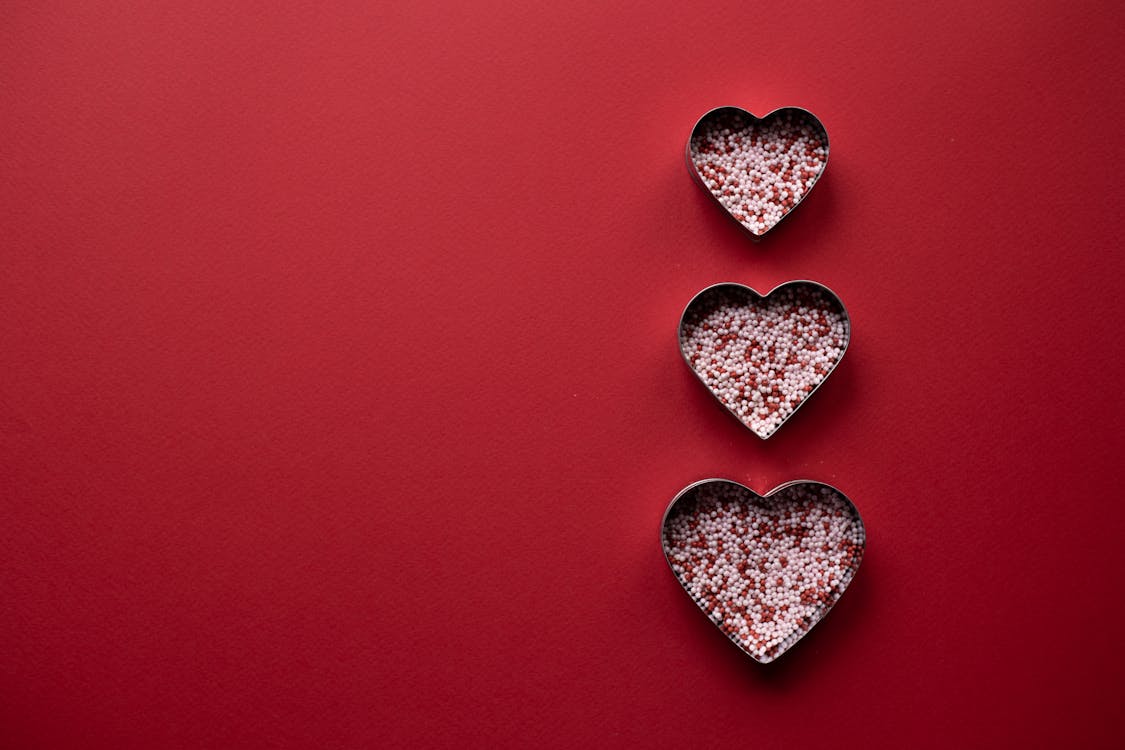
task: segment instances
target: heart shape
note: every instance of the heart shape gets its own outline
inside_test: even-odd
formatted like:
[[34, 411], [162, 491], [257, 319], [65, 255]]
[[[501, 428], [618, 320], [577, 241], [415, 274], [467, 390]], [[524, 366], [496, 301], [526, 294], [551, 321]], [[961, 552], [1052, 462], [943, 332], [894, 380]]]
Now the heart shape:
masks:
[[823, 125], [810, 111], [794, 107], [780, 108], [759, 119], [746, 110], [730, 106], [717, 108], [703, 115], [693, 128], [686, 151], [687, 162], [692, 175], [726, 211], [756, 239], [760, 239], [807, 196], [826, 168], [829, 150], [828, 137]]
[[838, 601], [860, 565], [865, 545], [865, 529], [857, 509], [842, 492], [826, 484], [804, 481], [787, 483], [762, 496], [735, 481], [710, 479], [689, 485], [672, 500], [662, 522], [662, 544], [667, 561], [684, 590], [717, 627], [742, 650], [760, 663], [770, 663], [808, 633]]
[[730, 413], [762, 439], [768, 438], [797, 411], [835, 368], [845, 353], [850, 337], [850, 321], [842, 303], [830, 289], [812, 281], [793, 281], [782, 284], [763, 296], [747, 286], [735, 283], [716, 284], [698, 293], [686, 307], [679, 323], [679, 342], [682, 355], [692, 371]]

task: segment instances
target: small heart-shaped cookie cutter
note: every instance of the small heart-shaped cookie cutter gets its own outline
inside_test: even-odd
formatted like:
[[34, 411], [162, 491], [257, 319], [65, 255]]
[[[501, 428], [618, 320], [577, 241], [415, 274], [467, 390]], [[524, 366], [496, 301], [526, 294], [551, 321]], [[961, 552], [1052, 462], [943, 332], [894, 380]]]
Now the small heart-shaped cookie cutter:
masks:
[[[777, 285], [763, 296], [751, 287], [735, 282], [723, 282], [712, 285], [698, 292], [685, 307], [680, 317], [677, 332], [679, 348], [685, 363], [694, 375], [726, 410], [741, 424], [764, 441], [773, 435], [796, 414], [799, 410], [824, 383], [843, 359], [851, 340], [851, 320], [839, 296], [826, 286], [817, 282], [808, 280], [793, 280]], [[812, 288], [823, 294], [837, 305], [845, 325], [845, 338], [839, 355], [816, 384], [773, 429], [764, 434], [751, 427], [731, 406], [724, 402], [692, 364], [691, 355], [686, 347], [685, 328], [688, 316], [700, 308], [709, 298], [722, 295], [738, 297], [745, 296], [748, 302], [764, 303], [771, 295], [784, 289], [799, 287]]]
[[[760, 240], [793, 212], [796, 207], [808, 197], [826, 169], [830, 150], [830, 146], [827, 132], [820, 120], [811, 111], [798, 107], [782, 107], [774, 110], [760, 118], [748, 111], [736, 106], [729, 105], [714, 108], [700, 117], [692, 128], [685, 150], [685, 159], [692, 177], [726, 214], [732, 219], [756, 242]], [[706, 182], [692, 153], [692, 146], [701, 132], [715, 121], [727, 117], [742, 117], [748, 119], [752, 125], [759, 126], [767, 123], [773, 118], [783, 116], [787, 114], [792, 114], [806, 121], [810, 128], [815, 128], [819, 137], [823, 139], [824, 147], [824, 155], [822, 164], [800, 196], [785, 212], [782, 216], [759, 233], [754, 231], [733, 213]]]
[[[710, 478], [697, 481], [689, 485], [676, 494], [667, 507], [661, 522], [661, 544], [665, 559], [675, 578], [694, 603], [723, 634], [743, 652], [759, 663], [770, 663], [789, 650], [809, 633], [822, 620], [841, 598], [853, 579], [860, 566], [866, 546], [866, 529], [857, 507], [841, 490], [826, 483], [809, 480], [794, 480], [782, 484], [762, 495], [747, 486], [729, 479]], [[668, 533], [668, 522], [680, 501], [685, 498], [696, 494], [700, 488], [715, 484], [727, 485], [763, 501], [769, 501], [788, 489], [797, 486], [803, 486], [827, 490], [843, 501], [858, 529], [859, 549], [857, 558], [849, 568], [846, 579], [841, 581], [833, 599], [817, 610], [812, 620], [794, 633], [799, 633], [773, 654], [755, 654], [728, 628], [722, 628], [723, 623], [707, 612], [706, 605], [692, 594], [686, 582], [677, 571], [669, 552]]]

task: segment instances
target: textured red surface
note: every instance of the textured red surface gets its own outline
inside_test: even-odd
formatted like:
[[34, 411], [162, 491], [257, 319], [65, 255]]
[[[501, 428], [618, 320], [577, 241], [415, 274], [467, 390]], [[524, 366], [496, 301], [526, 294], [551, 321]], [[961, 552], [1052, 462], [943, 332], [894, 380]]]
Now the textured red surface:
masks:
[[[903, 4], [604, 4], [244, 3], [5, 3], [0, 10], [0, 745], [6, 748], [353, 747], [534, 747], [887, 744], [898, 747], [1121, 745], [1123, 532], [1121, 227], [1122, 13], [1115, 3], [1046, 2]], [[870, 538], [862, 569], [836, 609], [788, 655], [764, 668], [737, 652], [683, 594], [662, 560], [658, 526], [667, 501], [689, 481], [723, 475], [762, 490], [801, 477], [837, 484], [861, 508]], [[681, 308], [703, 286], [730, 279], [764, 290], [795, 277], [828, 283], [848, 305], [855, 333], [841, 368], [777, 436], [764, 444], [718, 407], [680, 360], [674, 331]], [[833, 146], [827, 173], [794, 215], [757, 246], [688, 178], [682, 151], [694, 119], [718, 104], [808, 107], [824, 121]]]

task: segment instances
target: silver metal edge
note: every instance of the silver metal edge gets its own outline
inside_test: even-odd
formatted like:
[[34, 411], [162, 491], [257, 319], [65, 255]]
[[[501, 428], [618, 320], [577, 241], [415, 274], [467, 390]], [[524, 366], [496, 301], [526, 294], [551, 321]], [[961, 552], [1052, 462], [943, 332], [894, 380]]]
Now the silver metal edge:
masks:
[[[760, 439], [767, 440], [775, 434], [800, 410], [828, 379], [843, 359], [850, 344], [852, 336], [852, 325], [850, 315], [840, 297], [831, 289], [825, 285], [811, 280], [798, 279], [784, 282], [776, 286], [764, 295], [746, 285], [736, 282], [720, 282], [709, 286], [696, 293], [682, 311], [677, 328], [677, 344], [683, 360], [693, 374], [722, 407], [735, 418], [738, 423]], [[843, 350], [838, 358], [817, 385], [772, 432], [765, 436], [760, 435], [743, 422], [740, 417], [717, 397], [692, 365], [684, 350], [682, 334], [685, 318], [689, 311], [699, 298], [707, 293], [720, 287], [735, 287], [748, 291], [760, 300], [764, 300], [778, 290], [793, 284], [804, 284], [816, 286], [831, 296], [840, 305], [848, 328]]]
[[[759, 241], [791, 215], [795, 210], [811, 193], [826, 169], [830, 154], [830, 142], [827, 130], [819, 118], [812, 112], [801, 107], [788, 106], [776, 108], [760, 118], [749, 111], [733, 105], [724, 105], [710, 110], [703, 114], [692, 127], [685, 149], [685, 160], [692, 178], [721, 209], [732, 220], [755, 242]], [[796, 203], [773, 225], [760, 235], [756, 234], [735, 218], [731, 212], [724, 206], [704, 182], [691, 157], [691, 142], [699, 126], [709, 117], [723, 110], [734, 110], [749, 117], [754, 123], [759, 123], [780, 112], [788, 110], [803, 112], [810, 116], [820, 128], [824, 135], [826, 152], [823, 165], [816, 175], [813, 182]]]
[[[676, 504], [686, 495], [702, 485], [718, 482], [735, 485], [762, 499], [768, 499], [779, 492], [792, 486], [801, 484], [814, 485], [831, 489], [849, 505], [859, 523], [861, 535], [861, 546], [859, 558], [851, 571], [851, 575], [843, 585], [836, 600], [821, 613], [790, 646], [771, 659], [763, 661], [747, 650], [734, 638], [720, 630], [739, 650], [760, 664], [772, 663], [789, 651], [815, 628], [828, 614], [842, 597], [858, 572], [865, 554], [867, 539], [866, 528], [858, 508], [845, 493], [833, 485], [815, 480], [799, 479], [786, 482], [761, 495], [751, 488], [733, 480], [714, 477], [693, 482], [678, 492], [667, 506], [661, 521], [660, 534], [661, 548], [666, 562], [676, 581], [691, 601], [706, 617], [706, 614], [687, 590], [675, 572], [665, 544], [665, 529], [668, 518]], [[715, 625], [708, 615], [707, 620]]]

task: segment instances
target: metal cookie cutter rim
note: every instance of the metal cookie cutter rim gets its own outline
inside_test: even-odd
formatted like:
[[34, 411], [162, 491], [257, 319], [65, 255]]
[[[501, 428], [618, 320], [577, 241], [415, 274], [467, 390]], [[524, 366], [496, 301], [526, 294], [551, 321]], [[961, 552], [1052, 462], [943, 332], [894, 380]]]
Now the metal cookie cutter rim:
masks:
[[[709, 286], [696, 293], [687, 304], [681, 314], [677, 329], [678, 346], [683, 360], [693, 374], [726, 410], [730, 414], [744, 427], [761, 439], [766, 440], [778, 432], [820, 388], [828, 379], [843, 359], [850, 344], [852, 329], [850, 316], [840, 297], [826, 285], [810, 280], [799, 279], [781, 283], [763, 295], [747, 285], [736, 282], [720, 282]], [[720, 288], [733, 288], [747, 292], [761, 302], [783, 288], [792, 285], [808, 285], [816, 287], [825, 293], [838, 304], [842, 312], [847, 329], [843, 349], [816, 386], [795, 405], [792, 411], [768, 434], [762, 435], [753, 429], [730, 407], [720, 399], [693, 366], [685, 349], [683, 332], [686, 318], [693, 306], [706, 294]]]
[[[724, 105], [712, 109], [703, 114], [692, 127], [685, 150], [685, 159], [692, 178], [717, 205], [756, 243], [794, 212], [797, 207], [808, 197], [824, 173], [830, 156], [830, 143], [827, 131], [820, 119], [810, 111], [801, 107], [789, 106], [776, 108], [760, 118], [747, 110], [734, 105]], [[787, 111], [798, 112], [808, 116], [823, 135], [825, 146], [825, 157], [820, 169], [813, 178], [813, 182], [791, 208], [776, 222], [764, 230], [761, 234], [757, 234], [736, 218], [733, 214], [719, 199], [704, 181], [692, 157], [691, 148], [692, 142], [701, 125], [709, 118], [725, 111], [736, 112], [747, 117], [756, 125], [764, 122], [775, 115]]]
[[[762, 494], [734, 480], [712, 477], [694, 482], [685, 487], [674, 496], [665, 510], [661, 522], [661, 547], [667, 564], [677, 582], [695, 605], [703, 611], [700, 605], [686, 588], [673, 566], [665, 539], [665, 533], [668, 519], [677, 503], [687, 495], [703, 485], [718, 483], [733, 485], [749, 493], [755, 497], [768, 500], [783, 491], [796, 485], [809, 485], [828, 488], [848, 504], [859, 527], [860, 537], [860, 552], [857, 560], [850, 570], [850, 575], [844, 583], [834, 601], [819, 614], [788, 647], [771, 658], [763, 660], [758, 658], [731, 635], [719, 629], [737, 648], [760, 664], [766, 664], [775, 661], [790, 650], [805, 637], [823, 620], [839, 601], [853, 580], [861, 565], [866, 549], [867, 537], [866, 528], [858, 508], [847, 495], [833, 485], [815, 480], [799, 479], [786, 482]], [[708, 617], [708, 621], [715, 622]]]

